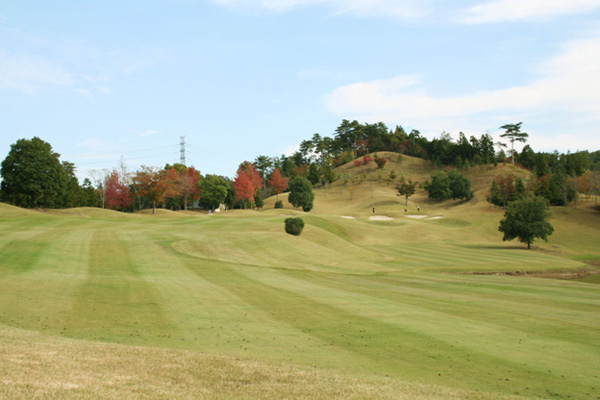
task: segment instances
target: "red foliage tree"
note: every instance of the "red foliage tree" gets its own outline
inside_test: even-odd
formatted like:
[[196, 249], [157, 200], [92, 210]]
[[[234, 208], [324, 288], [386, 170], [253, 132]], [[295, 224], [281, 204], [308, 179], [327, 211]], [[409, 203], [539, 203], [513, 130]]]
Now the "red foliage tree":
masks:
[[193, 167], [191, 167], [186, 170], [180, 175], [179, 188], [179, 193], [183, 196], [184, 200], [184, 210], [188, 210], [187, 209], [188, 200], [195, 201], [200, 197], [200, 188], [199, 184], [200, 178], [200, 172]]
[[105, 178], [104, 185], [106, 200], [106, 204], [109, 209], [123, 210], [132, 204], [132, 200], [129, 188], [117, 171], [113, 170], [110, 175]]
[[280, 170], [276, 167], [272, 173], [268, 181], [269, 184], [272, 188], [274, 193], [276, 194], [278, 200], [278, 194], [284, 192], [288, 187], [288, 183], [286, 178], [282, 177]]

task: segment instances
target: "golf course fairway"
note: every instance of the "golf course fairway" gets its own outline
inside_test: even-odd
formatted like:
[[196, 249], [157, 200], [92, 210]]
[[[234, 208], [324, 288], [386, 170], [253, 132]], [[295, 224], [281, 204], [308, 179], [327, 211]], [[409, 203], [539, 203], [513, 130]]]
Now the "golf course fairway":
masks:
[[[369, 191], [368, 187], [338, 207], [328, 203], [334, 192], [318, 191], [315, 211], [306, 214], [289, 208], [254, 211], [235, 210], [215, 215], [170, 212], [127, 214], [98, 209], [77, 209], [48, 212], [23, 210], [0, 203], [0, 398], [325, 398], [466, 399], [600, 399], [600, 286], [593, 280], [549, 279], [543, 275], [588, 270], [600, 257], [600, 218], [589, 211], [554, 209], [552, 222], [557, 230], [549, 243], [537, 242], [531, 251], [518, 242], [503, 243], [496, 226], [503, 213], [480, 201], [438, 205], [421, 200], [422, 216], [408, 218], [393, 201], [378, 203], [377, 214], [390, 216], [387, 220], [370, 219]], [[307, 224], [299, 237], [285, 234], [283, 220], [290, 216], [301, 216]]]

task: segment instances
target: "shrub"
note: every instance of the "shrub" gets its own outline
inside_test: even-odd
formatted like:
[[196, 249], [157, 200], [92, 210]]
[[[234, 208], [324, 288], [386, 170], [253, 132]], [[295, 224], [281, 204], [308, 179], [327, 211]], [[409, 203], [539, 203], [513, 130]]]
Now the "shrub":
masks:
[[382, 157], [378, 157], [376, 154], [374, 160], [377, 165], [379, 169], [383, 169], [387, 161], [386, 159]]
[[354, 160], [354, 165], [357, 167], [361, 165], [362, 165], [362, 161], [360, 160]]
[[363, 158], [363, 165], [367, 165], [371, 160], [372, 162], [372, 160], [369, 156], [365, 155]]
[[277, 209], [283, 208], [283, 201], [281, 200], [277, 200], [275, 203], [274, 208]]
[[298, 217], [294, 217], [296, 218], [289, 218], [285, 219], [285, 229], [286, 233], [293, 235], [298, 236], [300, 235], [304, 227], [304, 221], [300, 218]]

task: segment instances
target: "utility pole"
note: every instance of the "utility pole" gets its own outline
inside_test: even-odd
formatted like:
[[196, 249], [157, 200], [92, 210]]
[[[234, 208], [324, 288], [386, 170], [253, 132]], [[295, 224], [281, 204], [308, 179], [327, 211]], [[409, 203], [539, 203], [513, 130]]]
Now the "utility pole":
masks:
[[180, 144], [180, 162], [182, 165], [186, 165], [185, 146], [185, 136], [181, 136], [180, 139], [181, 139]]

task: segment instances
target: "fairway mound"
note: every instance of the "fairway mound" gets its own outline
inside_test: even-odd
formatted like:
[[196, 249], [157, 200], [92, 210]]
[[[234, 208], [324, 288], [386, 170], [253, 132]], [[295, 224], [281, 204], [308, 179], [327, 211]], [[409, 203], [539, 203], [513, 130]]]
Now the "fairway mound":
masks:
[[177, 216], [178, 214], [179, 213], [171, 210], [164, 209], [160, 209], [156, 208], [156, 213], [153, 212], [153, 209], [145, 209], [137, 212], [136, 214], [152, 215], [159, 216], [165, 216], [170, 217]]
[[117, 211], [108, 209], [97, 208], [93, 207], [80, 207], [82, 208], [59, 209], [48, 209], [44, 210], [44, 214], [63, 216], [71, 217], [90, 218], [121, 218], [133, 215]]
[[35, 213], [37, 212], [30, 210], [14, 206], [4, 203], [0, 203], [0, 217], [7, 217], [36, 214]]
[[394, 218], [386, 216], [373, 216], [369, 217], [369, 220], [376, 221], [389, 221], [394, 220]]

